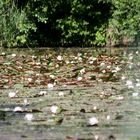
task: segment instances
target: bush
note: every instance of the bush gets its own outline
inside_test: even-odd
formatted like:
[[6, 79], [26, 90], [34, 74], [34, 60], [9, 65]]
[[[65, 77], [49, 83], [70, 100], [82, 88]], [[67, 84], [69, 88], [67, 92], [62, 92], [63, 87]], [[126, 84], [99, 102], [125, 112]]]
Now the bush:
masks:
[[29, 36], [30, 30], [34, 30], [36, 29], [34, 25], [34, 23], [29, 22], [26, 15], [26, 11], [22, 10], [20, 10], [16, 7], [14, 2], [2, 0], [0, 2], [0, 18], [1, 16], [0, 25], [0, 45], [3, 46], [8, 47], [23, 46], [29, 42]]
[[139, 25], [140, 21], [140, 1], [136, 0], [129, 0], [131, 1], [125, 0], [115, 0], [113, 1], [112, 2], [112, 18], [109, 19], [109, 23], [107, 31], [107, 41], [110, 42], [110, 45], [122, 44], [127, 45], [130, 41], [130, 43], [136, 40], [134, 39], [139, 36], [140, 24]]

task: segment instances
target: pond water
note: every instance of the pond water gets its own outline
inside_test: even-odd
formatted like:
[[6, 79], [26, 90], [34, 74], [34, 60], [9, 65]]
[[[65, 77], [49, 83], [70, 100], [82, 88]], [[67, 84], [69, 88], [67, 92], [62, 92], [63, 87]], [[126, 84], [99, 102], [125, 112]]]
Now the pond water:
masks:
[[[140, 113], [139, 109], [140, 107], [140, 71], [139, 73], [140, 66], [140, 52], [139, 48], [127, 48], [107, 50], [109, 49], [97, 50], [89, 48], [87, 49], [60, 49], [24, 50], [1, 50], [0, 55], [0, 88], [0, 139], [3, 140], [136, 140], [140, 139]], [[92, 122], [90, 121], [92, 117]]]

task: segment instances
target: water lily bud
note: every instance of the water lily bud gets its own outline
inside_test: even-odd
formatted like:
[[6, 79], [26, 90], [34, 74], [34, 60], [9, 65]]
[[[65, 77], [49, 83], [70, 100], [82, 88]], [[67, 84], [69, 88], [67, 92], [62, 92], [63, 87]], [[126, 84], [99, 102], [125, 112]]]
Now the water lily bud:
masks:
[[8, 96], [11, 98], [17, 97], [17, 92], [19, 91], [13, 92], [14, 91], [10, 92], [9, 91]]
[[24, 119], [28, 121], [32, 121], [34, 118], [33, 114], [29, 113], [25, 115]]
[[89, 125], [94, 126], [98, 125], [99, 122], [97, 118], [95, 117], [91, 117], [93, 118], [89, 118]]

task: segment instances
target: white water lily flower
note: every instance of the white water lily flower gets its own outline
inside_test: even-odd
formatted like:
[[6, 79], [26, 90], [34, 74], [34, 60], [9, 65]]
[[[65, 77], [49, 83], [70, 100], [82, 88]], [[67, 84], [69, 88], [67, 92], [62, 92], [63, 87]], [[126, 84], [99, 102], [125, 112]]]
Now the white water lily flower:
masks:
[[106, 73], [106, 70], [102, 70], [102, 73]]
[[94, 135], [95, 140], [99, 140], [99, 136], [98, 135]]
[[134, 83], [130, 80], [127, 80], [126, 83], [127, 86], [132, 86], [133, 84]]
[[116, 66], [114, 70], [111, 71], [114, 73], [116, 73], [122, 69], [120, 68], [117, 66], [117, 68]]
[[133, 56], [129, 56], [129, 60], [132, 60], [133, 58]]
[[139, 54], [139, 51], [134, 52], [137, 54]]
[[131, 96], [135, 97], [139, 96], [139, 93], [135, 92], [131, 94], [133, 95]]
[[67, 64], [69, 64], [71, 62], [67, 60], [67, 61], [64, 62]]
[[38, 56], [32, 55], [32, 59], [36, 59], [37, 57]]
[[136, 87], [140, 87], [140, 83], [136, 83]]
[[20, 107], [15, 107], [13, 111], [16, 112], [22, 112], [24, 110]]
[[60, 96], [64, 96], [64, 92], [61, 91], [57, 94]]
[[72, 64], [75, 62], [73, 61], [69, 62]]
[[12, 57], [16, 57], [16, 54], [11, 54]]
[[92, 58], [90, 59], [94, 61], [98, 59], [96, 57], [92, 57]]
[[89, 61], [89, 64], [93, 64], [94, 61], [90, 60], [92, 61]]
[[108, 120], [106, 121], [110, 121], [111, 118], [110, 115], [107, 115], [106, 119]]
[[109, 65], [108, 64], [107, 69], [110, 69], [112, 67]]
[[47, 91], [41, 91], [40, 90], [39, 95], [46, 95], [47, 93]]
[[19, 70], [20, 69], [24, 68], [22, 66], [18, 66]]
[[36, 62], [36, 65], [40, 65], [41, 63], [40, 62]]
[[54, 79], [56, 77], [54, 75], [50, 75], [50, 78]]
[[89, 125], [93, 126], [98, 125], [99, 122], [97, 118], [95, 117], [91, 117], [93, 118], [89, 118], [89, 123], [88, 121]]
[[26, 105], [24, 106], [29, 105], [29, 103], [27, 99], [25, 98], [23, 101], [23, 104]]
[[126, 87], [127, 85], [129, 89], [135, 88], [134, 87], [133, 82], [131, 80], [127, 80], [126, 83]]
[[132, 63], [128, 65], [129, 69], [132, 69], [133, 65], [133, 63]]
[[27, 78], [28, 82], [32, 82], [33, 79], [31, 78]]
[[124, 80], [127, 78], [124, 76], [122, 76], [121, 79]]
[[49, 90], [52, 90], [54, 87], [54, 85], [50, 83], [49, 82], [47, 86]]
[[99, 110], [98, 109], [97, 106], [94, 106], [93, 109], [95, 111]]
[[55, 114], [58, 113], [59, 113], [60, 108], [58, 106], [54, 105], [52, 107], [51, 105], [50, 111]]
[[6, 55], [6, 53], [4, 52], [1, 53], [2, 55]]
[[105, 63], [103, 61], [101, 64], [100, 62], [100, 66], [105, 66]]
[[34, 118], [33, 114], [31, 113], [27, 113], [24, 118], [24, 119], [28, 121], [32, 121]]
[[121, 70], [121, 68], [117, 66], [115, 69], [117, 72]]
[[82, 77], [78, 77], [77, 80], [77, 81], [81, 81], [83, 78]]
[[119, 96], [115, 99], [119, 100], [123, 100], [125, 98], [123, 96]]
[[38, 76], [42, 75], [39, 73], [34, 74], [37, 76]]
[[18, 91], [14, 91], [16, 92], [12, 91], [8, 93], [8, 96], [11, 98], [17, 97], [17, 95]]
[[64, 58], [60, 55], [58, 55], [57, 58], [57, 60], [62, 61], [63, 59]]
[[59, 66], [59, 64], [55, 64], [57, 65], [54, 67], [58, 68]]
[[81, 63], [82, 60], [82, 57], [78, 57], [78, 59]]

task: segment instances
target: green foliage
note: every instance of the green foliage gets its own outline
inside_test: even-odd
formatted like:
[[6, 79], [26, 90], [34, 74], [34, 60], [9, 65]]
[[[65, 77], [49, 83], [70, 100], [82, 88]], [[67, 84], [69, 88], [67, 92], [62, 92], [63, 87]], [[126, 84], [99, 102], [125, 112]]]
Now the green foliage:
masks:
[[34, 24], [29, 22], [26, 16], [26, 12], [23, 10], [18, 10], [14, 3], [9, 0], [10, 1], [1, 0], [0, 3], [0, 46], [13, 47], [18, 46], [22, 46], [26, 44], [29, 40], [29, 32], [30, 30], [34, 30], [36, 29], [34, 25]]
[[28, 0], [22, 1], [18, 0], [14, 0], [15, 3], [11, 2], [11, 0], [0, 0], [0, 42], [2, 46], [22, 46], [26, 45], [33, 46], [92, 46], [104, 46], [120, 44], [126, 44], [133, 41], [136, 37], [140, 36], [139, 32], [140, 24], [139, 26], [140, 18], [140, 1], [134, 0], [129, 1], [127, 0], [65, 0], [67, 1], [59, 0]]
[[48, 0], [50, 1], [42, 0], [35, 0], [28, 4], [30, 8], [32, 18], [35, 22], [37, 27], [37, 31], [34, 37], [38, 40], [38, 44], [41, 44], [41, 46], [45, 46], [47, 43], [47, 46], [53, 46], [57, 45], [66, 46], [86, 46], [101, 45], [105, 45], [105, 34], [104, 30], [107, 24], [107, 22], [111, 14], [110, 13], [110, 5], [97, 0], [93, 1], [93, 0], [84, 1], [86, 0], [69, 0], [65, 1], [59, 0]]
[[140, 1], [134, 0], [129, 0], [131, 1], [125, 0], [112, 0], [112, 12], [113, 10], [112, 18], [110, 18], [109, 23], [107, 35], [107, 38], [111, 41], [109, 42], [113, 45], [122, 43], [123, 44], [133, 41], [135, 37], [139, 34], [140, 24], [139, 25], [140, 21]]

